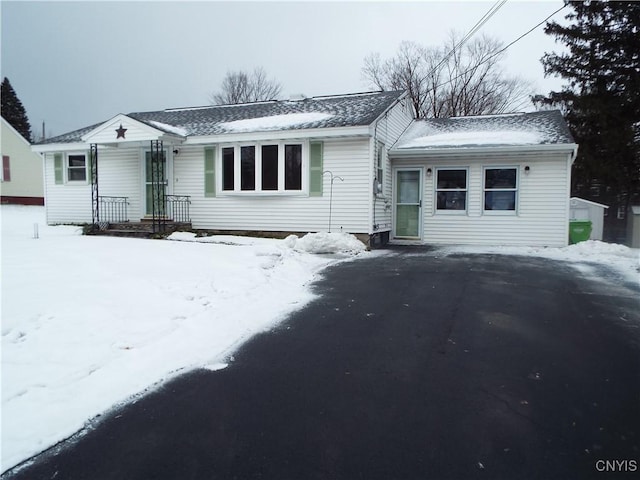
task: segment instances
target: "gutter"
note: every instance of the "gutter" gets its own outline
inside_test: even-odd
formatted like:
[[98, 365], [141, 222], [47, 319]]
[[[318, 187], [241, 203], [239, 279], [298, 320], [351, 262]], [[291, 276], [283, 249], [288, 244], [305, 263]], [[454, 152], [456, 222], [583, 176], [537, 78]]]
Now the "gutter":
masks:
[[502, 156], [525, 153], [530, 154], [555, 152], [562, 153], [570, 152], [572, 164], [577, 154], [578, 144], [570, 143], [572, 144], [554, 144], [532, 145], [525, 145], [502, 147], [472, 147], [426, 148], [422, 147], [405, 149], [399, 148], [390, 150], [389, 155], [394, 159], [416, 159], [420, 158], [439, 157], [482, 156], [486, 156], [488, 154]]

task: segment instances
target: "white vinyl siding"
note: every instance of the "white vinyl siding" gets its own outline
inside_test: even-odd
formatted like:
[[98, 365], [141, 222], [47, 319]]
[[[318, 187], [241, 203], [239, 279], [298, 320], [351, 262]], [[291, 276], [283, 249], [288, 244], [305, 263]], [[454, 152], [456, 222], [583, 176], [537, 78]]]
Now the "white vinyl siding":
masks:
[[129, 220], [138, 222], [143, 216], [144, 207], [143, 196], [143, 157], [139, 149], [133, 149], [118, 151], [101, 149], [98, 146], [98, 155], [99, 195], [128, 197], [129, 204], [127, 208]]
[[[323, 175], [323, 196], [310, 196], [302, 191], [294, 195], [263, 194], [259, 195], [228, 195], [220, 194], [214, 198], [205, 198], [202, 178], [203, 148], [184, 146], [174, 163], [174, 193], [178, 195], [191, 195], [191, 215], [193, 227], [198, 229], [253, 231], [280, 231], [303, 232], [328, 230], [330, 175]], [[351, 233], [369, 233], [368, 214], [368, 202], [371, 197], [371, 186], [369, 176], [369, 138], [345, 140], [323, 140], [323, 169], [333, 172], [334, 176], [341, 176], [345, 181], [336, 180], [333, 186], [332, 231], [343, 231]], [[218, 176], [221, 177], [221, 163], [217, 162]], [[304, 168], [303, 178], [308, 175], [308, 169]]]
[[[136, 221], [140, 220], [141, 204], [141, 178], [140, 149], [134, 149], [110, 150], [98, 148], [98, 162], [99, 196], [125, 196], [129, 198], [128, 212], [130, 220]], [[91, 187], [90, 182], [74, 182], [63, 184], [55, 184], [54, 169], [54, 153], [46, 154], [45, 163], [46, 208], [48, 224], [68, 223], [87, 223], [92, 221]]]
[[[376, 196], [372, 195], [372, 225], [378, 228], [372, 228], [371, 232], [382, 231], [390, 231], [392, 227], [392, 197], [392, 176], [391, 163], [388, 152], [400, 136], [408, 127], [413, 120], [413, 111], [408, 99], [404, 99], [396, 105], [380, 118], [374, 130], [375, 137], [371, 142], [372, 165], [371, 169], [372, 183], [377, 174], [376, 159], [377, 149], [375, 145], [376, 141], [381, 142], [385, 148], [383, 159], [383, 177], [382, 194]], [[373, 182], [371, 190], [373, 193]]]
[[49, 153], [45, 155], [44, 168], [45, 193], [46, 199], [45, 203], [47, 222], [48, 224], [71, 223], [82, 223], [91, 222], [92, 217], [91, 194], [91, 186], [86, 182], [78, 182], [74, 184], [56, 184], [55, 180], [54, 163], [54, 153]]
[[[550, 154], [540, 153], [499, 158], [461, 157], [447, 159], [397, 160], [393, 161], [394, 167], [421, 166], [432, 169], [432, 176], [425, 175], [423, 191], [423, 242], [433, 244], [533, 245], [562, 246], [567, 244], [568, 227], [568, 191], [569, 179], [568, 154]], [[484, 182], [484, 166], [499, 167], [518, 167], [518, 208], [516, 214], [506, 215], [487, 215], [483, 210]], [[459, 168], [462, 164], [468, 167], [467, 213], [462, 215], [444, 215], [436, 213], [435, 194], [436, 168]], [[525, 176], [523, 168], [530, 165], [530, 173]]]

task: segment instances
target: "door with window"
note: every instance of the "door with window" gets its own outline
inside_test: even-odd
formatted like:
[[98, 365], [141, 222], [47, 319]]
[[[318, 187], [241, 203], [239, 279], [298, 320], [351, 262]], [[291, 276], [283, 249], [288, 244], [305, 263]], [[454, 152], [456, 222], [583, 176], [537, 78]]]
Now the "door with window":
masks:
[[420, 239], [422, 236], [421, 228], [422, 222], [422, 169], [402, 169], [395, 172], [395, 184], [396, 188], [395, 197], [395, 238]]
[[162, 151], [162, 159], [158, 162], [152, 162], [151, 152], [147, 151], [145, 154], [145, 170], [144, 174], [145, 182], [145, 216], [153, 216], [154, 183], [158, 183], [158, 188], [161, 189], [159, 196], [162, 200], [158, 206], [158, 214], [164, 217], [166, 202], [164, 201], [165, 195], [170, 194], [167, 190], [168, 182], [168, 164], [166, 155], [166, 151]]

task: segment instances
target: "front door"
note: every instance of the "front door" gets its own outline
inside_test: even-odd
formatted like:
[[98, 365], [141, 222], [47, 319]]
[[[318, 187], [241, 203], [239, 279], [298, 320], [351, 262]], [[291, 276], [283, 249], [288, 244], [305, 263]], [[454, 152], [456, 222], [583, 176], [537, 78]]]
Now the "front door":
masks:
[[156, 203], [158, 204], [156, 213], [163, 217], [165, 212], [165, 195], [167, 194], [168, 174], [166, 152], [162, 151], [162, 157], [159, 162], [152, 162], [151, 152], [147, 151], [145, 154], [145, 216], [153, 216], [154, 190], [154, 182], [158, 188], [155, 191]]
[[421, 232], [422, 204], [422, 169], [400, 169], [396, 171], [395, 184], [396, 188], [395, 201], [395, 238], [402, 238], [419, 240], [422, 236]]

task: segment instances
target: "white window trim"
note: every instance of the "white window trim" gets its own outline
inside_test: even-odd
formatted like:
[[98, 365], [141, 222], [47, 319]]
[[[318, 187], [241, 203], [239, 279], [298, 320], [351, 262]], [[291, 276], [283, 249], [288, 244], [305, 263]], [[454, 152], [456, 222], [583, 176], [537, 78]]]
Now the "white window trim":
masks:
[[[254, 142], [227, 143], [219, 145], [216, 157], [216, 185], [218, 196], [309, 196], [309, 140], [288, 139]], [[285, 145], [301, 145], [302, 150], [301, 190], [285, 190]], [[278, 190], [262, 190], [262, 146], [268, 146], [278, 145]], [[255, 190], [241, 190], [241, 159], [240, 155], [241, 147], [251, 146], [255, 148]], [[224, 148], [234, 148], [234, 190], [224, 190], [223, 153]]]
[[[483, 166], [482, 175], [482, 214], [490, 216], [518, 216], [519, 206], [520, 175], [518, 166], [510, 165], [506, 165], [504, 166]], [[486, 183], [486, 170], [495, 170], [496, 169], [514, 169], [516, 172], [516, 186], [512, 189], [503, 188], [497, 189], [489, 189], [489, 191], [515, 191], [515, 201], [514, 210], [485, 210], [485, 193], [487, 192]]]
[[[433, 185], [434, 190], [433, 199], [434, 197], [433, 206], [434, 210], [437, 215], [461, 215], [465, 216], [468, 215], [469, 205], [469, 166], [462, 167], [452, 166], [448, 167], [436, 167], [435, 169]], [[447, 171], [448, 170], [464, 170], [466, 173], [466, 185], [464, 190], [456, 189], [438, 189], [437, 185], [438, 181], [438, 171]], [[439, 191], [463, 191], [466, 193], [465, 198], [465, 210], [460, 210], [438, 209], [438, 201], [437, 195]]]
[[[64, 157], [63, 173], [63, 177], [66, 184], [73, 185], [87, 185], [89, 182], [89, 177], [88, 164], [89, 154], [86, 152], [74, 152], [72, 153], [66, 153]], [[69, 162], [71, 156], [84, 156], [85, 162], [84, 166], [85, 176], [85, 180], [71, 180], [69, 177], [69, 168], [80, 169], [80, 167], [70, 167]]]

